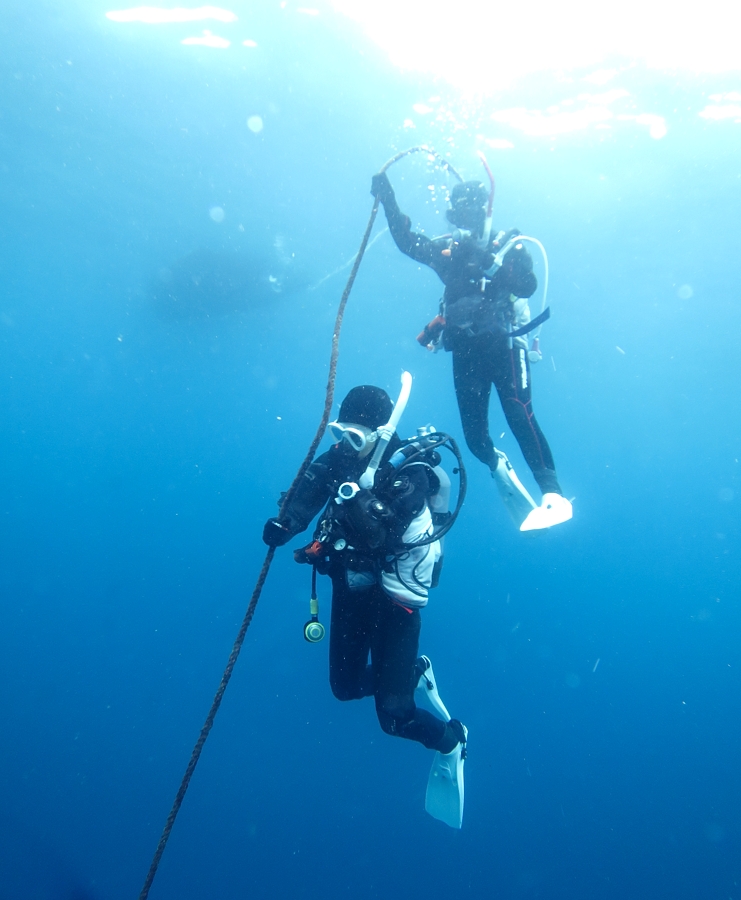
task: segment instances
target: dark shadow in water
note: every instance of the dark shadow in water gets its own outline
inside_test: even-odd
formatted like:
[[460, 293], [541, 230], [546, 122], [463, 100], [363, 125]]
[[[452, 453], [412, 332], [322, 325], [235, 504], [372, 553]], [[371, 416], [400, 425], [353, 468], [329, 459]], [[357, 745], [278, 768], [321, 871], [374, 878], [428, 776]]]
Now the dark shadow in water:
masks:
[[227, 252], [201, 249], [192, 251], [173, 263], [160, 269], [152, 283], [151, 296], [155, 306], [161, 314], [180, 319], [197, 319], [225, 315], [257, 307], [265, 307], [307, 285], [308, 281], [299, 271], [292, 258], [277, 244], [263, 252]]
[[0, 900], [72, 900], [96, 900], [96, 896], [77, 873], [67, 864], [55, 847], [50, 844], [36, 830], [3, 816], [0, 821]]

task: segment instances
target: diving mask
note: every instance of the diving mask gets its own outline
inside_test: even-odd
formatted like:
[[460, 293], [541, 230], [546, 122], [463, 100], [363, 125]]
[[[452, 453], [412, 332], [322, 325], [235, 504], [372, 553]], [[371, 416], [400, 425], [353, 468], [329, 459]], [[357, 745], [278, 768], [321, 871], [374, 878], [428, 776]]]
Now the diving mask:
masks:
[[377, 432], [365, 426], [353, 424], [337, 422], [330, 422], [327, 427], [333, 439], [339, 443], [346, 442], [356, 453], [361, 453], [370, 445], [375, 443], [377, 439]]

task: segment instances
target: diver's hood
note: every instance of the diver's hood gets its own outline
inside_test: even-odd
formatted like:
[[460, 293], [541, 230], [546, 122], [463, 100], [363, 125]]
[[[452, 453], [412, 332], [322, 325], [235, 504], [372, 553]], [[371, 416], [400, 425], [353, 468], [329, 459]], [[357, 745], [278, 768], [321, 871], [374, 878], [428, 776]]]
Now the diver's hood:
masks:
[[467, 181], [455, 185], [450, 196], [451, 208], [446, 213], [447, 220], [457, 228], [461, 228], [481, 233], [486, 219], [486, 212], [485, 208], [488, 202], [488, 193], [483, 183], [476, 181]]
[[378, 387], [370, 385], [361, 385], [351, 389], [342, 402], [339, 412], [338, 421], [344, 423], [352, 423], [374, 430], [388, 422], [393, 410], [393, 404], [386, 391]]

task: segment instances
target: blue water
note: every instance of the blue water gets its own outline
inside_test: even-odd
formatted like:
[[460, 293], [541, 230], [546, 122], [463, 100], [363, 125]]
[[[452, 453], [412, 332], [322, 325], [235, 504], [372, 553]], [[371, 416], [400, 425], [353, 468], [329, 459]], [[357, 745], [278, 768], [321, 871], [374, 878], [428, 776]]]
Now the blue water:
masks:
[[[739, 90], [739, 76], [651, 73], [637, 64], [605, 89], [561, 82], [542, 73], [514, 83], [486, 102], [477, 122], [468, 102], [429, 76], [396, 70], [356, 25], [321, 5], [319, 17], [269, 3], [231, 6], [248, 25], [113, 23], [104, 4], [6, 0], [0, 17], [1, 900], [121, 900], [137, 896], [195, 739], [216, 688], [266, 549], [260, 530], [287, 488], [321, 417], [334, 315], [347, 270], [323, 280], [357, 251], [371, 204], [369, 176], [399, 149], [427, 141], [449, 154], [467, 178], [482, 175], [475, 149], [485, 149], [497, 177], [496, 228], [516, 226], [544, 241], [554, 310], [534, 376], [534, 406], [554, 453], [575, 520], [545, 534], [520, 535], [496, 498], [487, 472], [466, 451], [470, 496], [447, 544], [442, 583], [424, 614], [422, 650], [432, 657], [446, 705], [470, 728], [465, 825], [459, 834], [423, 813], [429, 752], [379, 730], [371, 703], [338, 704], [327, 686], [327, 646], [301, 640], [310, 584], [287, 550], [279, 551], [213, 731], [168, 845], [150, 897], [722, 899], [739, 897], [739, 124], [698, 116], [710, 96]], [[356, 383], [378, 383], [395, 395], [403, 367], [415, 375], [403, 431], [429, 421], [461, 438], [448, 356], [424, 353], [414, 336], [435, 313], [440, 285], [397, 251], [386, 233], [369, 249], [349, 303], [341, 343], [338, 397]], [[655, 113], [667, 134], [616, 116], [607, 128], [531, 134], [489, 118], [490, 107], [541, 109], [588, 89], [630, 91], [632, 114]], [[434, 234], [446, 206], [426, 185], [442, 184], [421, 154], [399, 162], [389, 173], [414, 224]], [[179, 43], [207, 28], [234, 45], [221, 49]], [[451, 113], [436, 120], [411, 108], [433, 96]], [[532, 488], [510, 434], [497, 441]], [[324, 620], [328, 618], [328, 583], [319, 585]], [[506, 429], [493, 403], [492, 434]], [[163, 300], [179, 284], [181, 305]]]

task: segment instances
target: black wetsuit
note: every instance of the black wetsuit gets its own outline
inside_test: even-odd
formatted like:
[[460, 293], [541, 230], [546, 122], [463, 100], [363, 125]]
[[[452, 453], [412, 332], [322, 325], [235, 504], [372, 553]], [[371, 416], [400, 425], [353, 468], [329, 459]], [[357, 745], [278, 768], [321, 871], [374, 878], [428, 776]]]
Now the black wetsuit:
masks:
[[[523, 244], [512, 248], [504, 258], [503, 265], [487, 282], [483, 294], [479, 286], [483, 273], [480, 262], [485, 252], [479, 251], [473, 238], [468, 247], [462, 244], [450, 254], [442, 254], [451, 247], [448, 238], [431, 239], [411, 231], [410, 219], [401, 212], [391, 192], [382, 198], [390, 232], [398, 248], [409, 257], [432, 268], [445, 284], [445, 313], [447, 322], [443, 336], [444, 347], [453, 353], [454, 383], [466, 442], [472, 453], [493, 470], [498, 463], [489, 429], [488, 415], [491, 385], [495, 386], [507, 421], [542, 492], [561, 493], [550, 448], [533, 414], [528, 354], [524, 346], [511, 345], [506, 332], [515, 327], [512, 298], [530, 298], [538, 284], [532, 270], [532, 261]], [[501, 247], [517, 232], [512, 230], [499, 240]], [[500, 246], [492, 245], [494, 253]]]
[[[385, 511], [379, 518], [365, 514], [355, 500], [339, 505], [333, 501], [340, 483], [358, 481], [370, 458], [362, 459], [339, 444], [317, 458], [307, 471], [281, 521], [291, 536], [303, 532], [321, 509], [327, 505], [314, 536], [330, 548], [317, 568], [330, 575], [332, 582], [332, 604], [330, 642], [330, 683], [334, 696], [342, 701], [374, 696], [379, 723], [386, 733], [421, 742], [427, 748], [449, 752], [458, 741], [450, 726], [428, 712], [416, 708], [413, 695], [420, 674], [415, 670], [421, 624], [420, 609], [409, 609], [396, 602], [381, 589], [379, 575], [384, 558], [394, 552], [410, 522], [423, 510], [429, 496], [436, 489], [426, 466], [410, 466], [392, 479], [383, 478], [388, 468], [380, 465], [373, 494], [366, 492], [366, 500], [380, 499]], [[331, 550], [341, 536], [355, 549]], [[399, 447], [398, 438], [393, 437], [384, 460]]]

